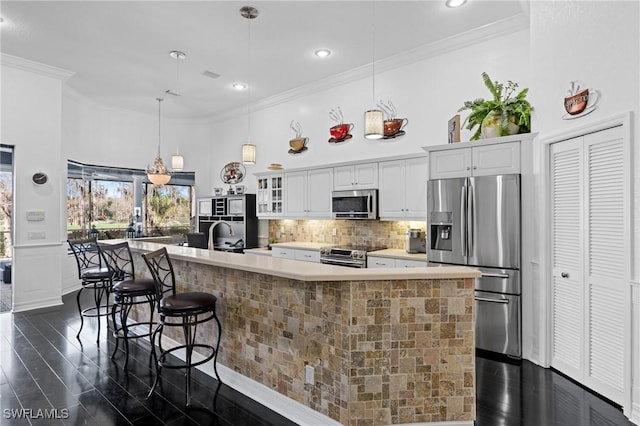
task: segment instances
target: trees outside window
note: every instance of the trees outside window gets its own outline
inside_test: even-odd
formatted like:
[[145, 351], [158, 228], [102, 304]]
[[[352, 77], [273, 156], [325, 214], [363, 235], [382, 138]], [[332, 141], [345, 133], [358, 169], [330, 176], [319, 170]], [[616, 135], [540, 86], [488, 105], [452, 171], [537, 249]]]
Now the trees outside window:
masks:
[[164, 235], [168, 233], [172, 234], [188, 232], [190, 226], [192, 206], [192, 187], [184, 185], [173, 185], [155, 186], [151, 184], [146, 184], [146, 202], [145, 206], [146, 216], [146, 222], [145, 226], [150, 235]]

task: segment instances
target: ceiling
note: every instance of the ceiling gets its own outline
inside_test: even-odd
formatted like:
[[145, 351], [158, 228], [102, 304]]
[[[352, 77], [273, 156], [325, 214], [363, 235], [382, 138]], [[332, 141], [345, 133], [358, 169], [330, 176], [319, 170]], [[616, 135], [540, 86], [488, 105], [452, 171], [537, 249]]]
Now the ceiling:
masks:
[[[284, 92], [370, 64], [373, 58], [380, 60], [523, 14], [524, 0], [505, 1], [471, 0], [459, 9], [446, 8], [443, 0], [410, 1], [315, 1], [11, 1], [1, 0], [0, 15], [5, 21], [0, 25], [1, 49], [4, 53], [75, 72], [67, 83], [72, 89], [102, 105], [153, 114], [157, 111], [156, 97], [164, 97], [163, 115], [179, 118], [208, 118]], [[250, 21], [240, 16], [239, 9], [247, 4], [259, 9], [259, 17]], [[250, 82], [251, 91], [238, 91], [230, 88], [233, 82]], [[318, 58], [312, 53], [319, 48], [329, 48], [333, 53], [326, 58]], [[173, 49], [186, 53], [186, 59], [178, 62], [168, 55]], [[215, 79], [202, 75], [208, 70], [221, 76]], [[181, 94], [177, 96], [165, 94], [166, 89]], [[375, 12], [375, 22], [369, 19]]]

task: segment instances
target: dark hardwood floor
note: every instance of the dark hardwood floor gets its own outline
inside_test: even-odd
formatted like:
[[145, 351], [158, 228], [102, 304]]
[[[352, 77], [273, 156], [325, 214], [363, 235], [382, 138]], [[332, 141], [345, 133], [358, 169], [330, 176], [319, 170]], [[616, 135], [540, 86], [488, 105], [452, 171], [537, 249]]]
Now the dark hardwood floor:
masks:
[[[132, 344], [128, 374], [122, 370], [122, 351], [113, 361], [109, 358], [115, 342], [102, 327], [101, 346], [95, 344], [96, 320], [86, 319], [80, 342], [75, 338], [79, 323], [74, 294], [63, 297], [64, 305], [58, 309], [28, 313], [0, 314], [0, 425], [51, 425], [55, 424], [86, 425], [189, 425], [194, 424], [227, 426], [294, 425], [274, 412], [198, 371], [193, 376], [193, 408], [184, 409], [184, 376], [177, 370], [163, 370], [163, 391], [146, 400], [153, 378], [149, 360], [148, 343]], [[517, 365], [477, 356], [477, 426], [534, 426], [631, 425], [617, 408], [553, 371], [538, 367], [526, 360]], [[28, 416], [32, 419], [14, 418], [18, 413]], [[44, 418], [53, 415], [59, 419]]]

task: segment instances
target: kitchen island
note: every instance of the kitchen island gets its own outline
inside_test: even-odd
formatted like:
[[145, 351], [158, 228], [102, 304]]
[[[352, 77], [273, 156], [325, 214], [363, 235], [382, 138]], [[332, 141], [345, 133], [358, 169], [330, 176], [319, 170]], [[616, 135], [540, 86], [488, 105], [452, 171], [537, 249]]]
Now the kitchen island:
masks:
[[[474, 279], [480, 275], [476, 270], [463, 267], [357, 269], [261, 256], [251, 256], [178, 246], [166, 246], [175, 268], [178, 291], [204, 291], [216, 294], [223, 330], [218, 365], [223, 381], [232, 386], [240, 374], [343, 425], [373, 425], [430, 422], [447, 422], [472, 425], [475, 415], [474, 326]], [[156, 250], [164, 245], [132, 240], [130, 245], [134, 253]], [[215, 340], [215, 327], [204, 324], [198, 331], [199, 340]], [[141, 256], [134, 255], [137, 272], [149, 275]], [[307, 424], [317, 424], [317, 420], [307, 420]]]

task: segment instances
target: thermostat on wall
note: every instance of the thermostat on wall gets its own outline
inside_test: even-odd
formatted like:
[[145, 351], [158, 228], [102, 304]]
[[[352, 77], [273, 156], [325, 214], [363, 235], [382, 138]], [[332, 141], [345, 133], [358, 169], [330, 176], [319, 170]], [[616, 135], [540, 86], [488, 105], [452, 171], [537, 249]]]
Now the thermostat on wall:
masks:
[[39, 210], [31, 210], [26, 212], [26, 217], [27, 221], [44, 221], [45, 219], [45, 211]]
[[48, 181], [48, 177], [46, 173], [40, 172], [36, 172], [38, 173], [34, 173], [32, 177], [32, 181], [36, 184], [40, 185], [44, 184]]

